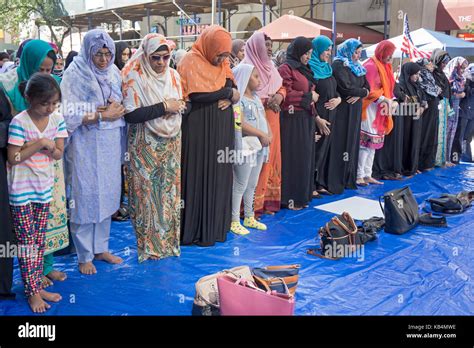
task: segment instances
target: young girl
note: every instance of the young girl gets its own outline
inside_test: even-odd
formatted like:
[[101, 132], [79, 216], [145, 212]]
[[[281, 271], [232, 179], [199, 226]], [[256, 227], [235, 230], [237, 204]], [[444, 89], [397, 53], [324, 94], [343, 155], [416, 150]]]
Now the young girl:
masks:
[[59, 86], [53, 77], [47, 74], [37, 73], [31, 77], [22, 93], [29, 105], [28, 109], [15, 116], [9, 127], [8, 150], [8, 175], [9, 197], [15, 233], [17, 237], [19, 248], [18, 255], [20, 270], [25, 287], [25, 292], [32, 311], [36, 313], [43, 313], [51, 306], [43, 300], [58, 302], [61, 298], [60, 294], [44, 291], [42, 285], [43, 263], [43, 256], [45, 248], [45, 235], [54, 180], [54, 160], [62, 159], [64, 143], [64, 138], [68, 137], [63, 117], [54, 112], [61, 98]]
[[[233, 182], [232, 207], [232, 215], [231, 232], [241, 235], [247, 235], [249, 232], [245, 227], [254, 228], [260, 230], [266, 230], [266, 225], [257, 221], [254, 216], [254, 209], [253, 204], [255, 191], [261, 169], [264, 162], [268, 160], [269, 151], [269, 147], [272, 137], [265, 115], [265, 111], [262, 103], [256, 92], [257, 88], [260, 83], [258, 72], [252, 65], [241, 63], [232, 70], [237, 83], [238, 89], [242, 96], [240, 100], [240, 105], [242, 112], [242, 124], [243, 142], [250, 142], [253, 140], [261, 143], [261, 149], [243, 158], [243, 160], [235, 163], [233, 169], [234, 173]], [[240, 224], [240, 208], [243, 197], [244, 201], [244, 226]], [[259, 148], [260, 146], [256, 146], [253, 148]]]

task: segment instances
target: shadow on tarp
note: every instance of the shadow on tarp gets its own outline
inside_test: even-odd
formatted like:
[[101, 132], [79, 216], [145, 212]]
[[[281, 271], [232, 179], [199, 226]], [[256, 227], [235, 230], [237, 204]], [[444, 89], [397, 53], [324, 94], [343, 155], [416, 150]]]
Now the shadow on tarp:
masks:
[[[296, 315], [472, 315], [474, 311], [474, 244], [473, 240], [474, 222], [474, 207], [460, 215], [448, 217], [448, 229], [420, 226], [402, 236], [380, 233], [378, 240], [367, 244], [362, 257], [334, 261], [321, 259], [306, 254], [306, 250], [317, 246], [315, 238], [318, 228], [331, 218], [332, 214], [311, 207], [356, 195], [375, 200], [386, 191], [409, 184], [419, 204], [431, 196], [446, 192], [454, 193], [463, 190], [474, 190], [474, 166], [464, 163], [454, 168], [434, 170], [403, 182], [387, 182], [382, 186], [373, 185], [356, 191], [350, 190], [341, 195], [315, 200], [310, 208], [300, 211], [283, 210], [274, 216], [265, 216], [262, 221], [268, 225], [268, 231], [253, 231], [249, 236], [237, 236], [229, 233], [227, 241], [211, 247], [184, 246], [180, 257], [138, 264], [135, 235], [129, 222], [113, 223], [110, 244], [112, 251], [125, 259], [122, 265], [110, 265], [96, 261], [98, 273], [92, 276], [81, 275], [76, 268], [77, 258], [73, 255], [56, 257], [56, 267], [68, 273], [68, 278], [64, 283], [58, 282], [48, 289], [61, 293], [63, 301], [53, 305], [46, 315], [190, 315], [194, 296], [194, 284], [202, 276], [240, 265], [260, 266], [298, 263], [302, 265], [297, 292]], [[17, 300], [0, 302], [0, 315], [30, 315], [17, 265], [14, 276], [14, 291], [17, 295]]]

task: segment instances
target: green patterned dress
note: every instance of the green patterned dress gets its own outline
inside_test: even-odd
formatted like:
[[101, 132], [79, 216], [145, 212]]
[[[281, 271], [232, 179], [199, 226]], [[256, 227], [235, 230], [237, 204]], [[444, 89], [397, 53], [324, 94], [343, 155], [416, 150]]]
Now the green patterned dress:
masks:
[[162, 138], [153, 133], [143, 124], [131, 124], [129, 131], [129, 168], [127, 177], [129, 188], [129, 204], [130, 214], [137, 238], [138, 259], [141, 263], [151, 257], [159, 259], [167, 257], [180, 255], [180, 212], [181, 140], [181, 133], [172, 138]]

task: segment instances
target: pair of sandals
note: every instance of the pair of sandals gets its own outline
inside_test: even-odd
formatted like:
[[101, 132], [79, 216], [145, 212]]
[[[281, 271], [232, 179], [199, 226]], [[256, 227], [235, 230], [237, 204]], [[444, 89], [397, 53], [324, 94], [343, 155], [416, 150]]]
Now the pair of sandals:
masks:
[[128, 210], [126, 206], [121, 206], [117, 212], [112, 215], [112, 220], [115, 221], [125, 221], [129, 220], [130, 216], [129, 215]]

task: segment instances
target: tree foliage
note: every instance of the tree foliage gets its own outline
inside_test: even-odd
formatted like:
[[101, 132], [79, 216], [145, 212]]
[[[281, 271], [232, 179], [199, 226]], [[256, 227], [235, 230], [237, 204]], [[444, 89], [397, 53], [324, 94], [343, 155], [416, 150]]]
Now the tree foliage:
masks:
[[61, 0], [0, 0], [0, 26], [17, 38], [20, 29], [28, 24], [31, 20], [33, 14], [35, 19], [35, 25], [39, 26], [43, 25], [47, 26], [50, 31], [52, 41], [56, 43], [61, 51], [65, 36], [69, 34], [70, 30], [65, 23], [60, 20], [60, 17], [67, 16], [68, 14]]

